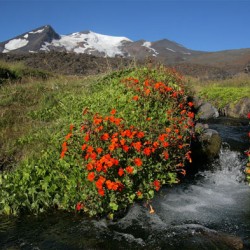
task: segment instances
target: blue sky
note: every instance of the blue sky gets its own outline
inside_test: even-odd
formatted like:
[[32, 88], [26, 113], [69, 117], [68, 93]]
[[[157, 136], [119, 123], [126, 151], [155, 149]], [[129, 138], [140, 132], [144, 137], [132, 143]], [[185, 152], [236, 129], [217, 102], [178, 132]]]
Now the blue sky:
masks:
[[0, 0], [0, 7], [1, 11], [0, 18], [0, 41], [4, 41], [23, 33], [43, 25], [50, 24], [58, 34], [67, 34], [79, 31], [87, 30], [91, 30], [98, 33], [117, 36], [125, 36], [135, 41], [140, 39], [144, 39], [150, 41], [155, 41], [165, 38], [179, 43], [190, 49], [208, 51], [214, 51], [230, 49], [250, 48], [250, 0], [198, 0], [194, 1], [188, 0], [97, 0], [69, 0], [65, 1], [57, 0]]

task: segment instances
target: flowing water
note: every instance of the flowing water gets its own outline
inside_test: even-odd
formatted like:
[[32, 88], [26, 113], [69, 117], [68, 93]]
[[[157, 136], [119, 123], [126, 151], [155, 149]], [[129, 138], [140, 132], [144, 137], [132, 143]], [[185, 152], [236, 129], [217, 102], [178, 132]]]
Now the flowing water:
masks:
[[250, 249], [250, 186], [245, 182], [244, 167], [247, 163], [241, 151], [247, 149], [247, 132], [250, 126], [239, 124], [223, 124], [218, 120], [209, 125], [220, 132], [224, 141], [219, 158], [209, 165], [205, 166], [200, 163], [203, 169], [189, 176], [176, 186], [163, 188], [154, 199], [151, 204], [155, 211], [153, 215], [149, 213], [149, 208], [143, 204], [134, 204], [124, 217], [112, 222], [105, 219], [98, 220], [90, 219], [77, 215], [59, 212], [38, 216], [24, 216], [20, 218], [0, 217], [0, 249], [31, 249], [35, 250], [42, 249], [168, 249], [188, 250], [213, 249]]

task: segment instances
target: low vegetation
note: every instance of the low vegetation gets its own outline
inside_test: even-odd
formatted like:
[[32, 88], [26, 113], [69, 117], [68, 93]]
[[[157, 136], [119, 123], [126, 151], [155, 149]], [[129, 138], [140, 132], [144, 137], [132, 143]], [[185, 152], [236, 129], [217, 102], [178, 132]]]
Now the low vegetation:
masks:
[[207, 100], [213, 104], [218, 108], [224, 108], [227, 104], [231, 104], [236, 103], [241, 99], [245, 97], [250, 97], [250, 76], [247, 74], [240, 74], [230, 78], [222, 80], [209, 80], [201, 82], [194, 78], [188, 78], [189, 85], [191, 86], [195, 93], [197, 95]]
[[19, 82], [25, 79], [25, 80], [32, 78], [37, 78], [45, 80], [49, 78], [51, 74], [45, 71], [37, 69], [34, 69], [26, 66], [22, 63], [8, 63], [4, 61], [0, 61], [0, 85], [7, 82], [19, 81]]

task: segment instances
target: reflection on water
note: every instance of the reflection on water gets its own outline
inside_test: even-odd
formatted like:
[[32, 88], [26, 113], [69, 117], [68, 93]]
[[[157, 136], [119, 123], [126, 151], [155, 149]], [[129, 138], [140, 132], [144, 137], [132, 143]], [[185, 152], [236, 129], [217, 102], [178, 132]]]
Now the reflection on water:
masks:
[[124, 217], [115, 221], [89, 219], [78, 215], [59, 212], [38, 216], [24, 216], [20, 218], [0, 217], [0, 249], [31, 249], [35, 250], [42, 249], [171, 249], [197, 250], [204, 249], [250, 249], [250, 189], [245, 180], [243, 171], [246, 161], [239, 152], [231, 151], [228, 147], [222, 150], [219, 159], [205, 169], [185, 179], [183, 183], [170, 188], [164, 188], [151, 203], [156, 213], [149, 215], [149, 209], [142, 204], [136, 204], [132, 206]]

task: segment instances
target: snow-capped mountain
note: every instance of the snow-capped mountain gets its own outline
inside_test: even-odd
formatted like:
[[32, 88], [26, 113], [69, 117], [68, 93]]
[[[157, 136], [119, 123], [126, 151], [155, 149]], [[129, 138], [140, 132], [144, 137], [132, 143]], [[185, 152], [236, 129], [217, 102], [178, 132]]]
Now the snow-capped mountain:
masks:
[[70, 52], [80, 54], [78, 53], [83, 53], [97, 56], [108, 57], [118, 57], [142, 59], [149, 57], [154, 57], [166, 62], [177, 62], [184, 61], [194, 55], [200, 54], [206, 52], [201, 52], [190, 50], [175, 42], [166, 39], [153, 42], [143, 40], [133, 41], [125, 37], [118, 37], [99, 34], [91, 31], [76, 32], [68, 35], [60, 35], [55, 32], [51, 26], [46, 25], [18, 36], [12, 39], [0, 43], [0, 52], [5, 53], [36, 52], [43, 51], [47, 52], [52, 51]]

